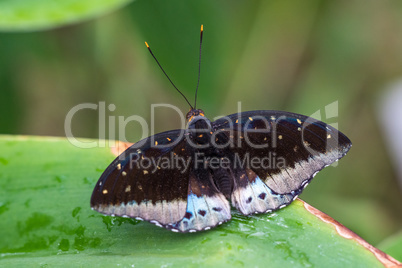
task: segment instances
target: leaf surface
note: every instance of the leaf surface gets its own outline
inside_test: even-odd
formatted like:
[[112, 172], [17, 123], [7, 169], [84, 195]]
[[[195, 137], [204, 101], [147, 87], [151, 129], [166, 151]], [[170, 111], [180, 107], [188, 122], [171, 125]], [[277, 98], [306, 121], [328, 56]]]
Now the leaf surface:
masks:
[[209, 231], [183, 234], [171, 232], [148, 223], [124, 218], [104, 216], [90, 209], [89, 202], [94, 185], [105, 168], [115, 157], [109, 148], [80, 149], [74, 146], [66, 139], [62, 138], [6, 136], [0, 136], [0, 238], [0, 263], [5, 266], [65, 265], [110, 267], [112, 265], [133, 266], [193, 266], [206, 265], [264, 267], [269, 263], [270, 267], [374, 267], [392, 266], [398, 264], [391, 257], [357, 239], [352, 232], [334, 221], [329, 217], [298, 199], [290, 206], [272, 214], [258, 215], [246, 217], [232, 210], [233, 220]]

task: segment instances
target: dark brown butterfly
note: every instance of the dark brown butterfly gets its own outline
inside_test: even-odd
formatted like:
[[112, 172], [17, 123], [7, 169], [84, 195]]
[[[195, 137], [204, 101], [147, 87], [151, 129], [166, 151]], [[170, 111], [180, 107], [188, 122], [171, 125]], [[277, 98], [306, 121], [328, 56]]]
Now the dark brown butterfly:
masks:
[[[351, 146], [350, 140], [343, 134], [334, 128], [322, 122], [306, 116], [282, 111], [252, 111], [233, 114], [212, 122], [206, 118], [203, 111], [192, 106], [182, 94], [192, 109], [187, 115], [188, 128], [160, 133], [137, 142], [115, 159], [103, 173], [96, 185], [91, 198], [91, 208], [107, 215], [129, 217], [148, 221], [176, 232], [193, 232], [210, 229], [231, 219], [230, 203], [243, 214], [266, 213], [283, 208], [296, 199], [318, 171], [340, 159], [347, 153]], [[162, 68], [147, 44], [148, 49], [158, 64]], [[201, 26], [200, 56], [203, 31]]]

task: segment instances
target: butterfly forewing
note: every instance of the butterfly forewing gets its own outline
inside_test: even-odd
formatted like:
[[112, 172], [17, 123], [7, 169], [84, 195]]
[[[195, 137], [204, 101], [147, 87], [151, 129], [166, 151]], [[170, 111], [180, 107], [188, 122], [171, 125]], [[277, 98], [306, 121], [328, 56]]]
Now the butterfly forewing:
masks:
[[184, 217], [186, 210], [189, 179], [189, 169], [188, 164], [181, 162], [189, 158], [183, 131], [176, 130], [155, 135], [136, 143], [113, 161], [100, 178], [93, 192], [91, 200], [91, 207], [104, 214], [109, 215], [136, 217], [162, 224], [166, 224], [179, 221]]
[[[213, 122], [214, 129], [230, 139], [230, 150], [235, 156], [235, 167], [246, 171], [251, 170], [256, 176], [248, 176], [248, 180], [242, 179], [237, 174], [235, 181], [244, 183], [237, 183], [233, 189], [232, 202], [237, 208], [246, 214], [254, 212], [260, 212], [264, 206], [258, 203], [273, 197], [275, 202], [270, 201], [265, 207], [269, 210], [277, 209], [291, 202], [300, 193], [319, 170], [343, 157], [352, 145], [347, 137], [332, 127], [320, 121], [301, 115], [286, 112], [272, 111], [252, 111], [243, 113], [230, 115]], [[253, 199], [256, 204], [244, 205], [251, 203]], [[265, 198], [254, 198], [260, 196]]]

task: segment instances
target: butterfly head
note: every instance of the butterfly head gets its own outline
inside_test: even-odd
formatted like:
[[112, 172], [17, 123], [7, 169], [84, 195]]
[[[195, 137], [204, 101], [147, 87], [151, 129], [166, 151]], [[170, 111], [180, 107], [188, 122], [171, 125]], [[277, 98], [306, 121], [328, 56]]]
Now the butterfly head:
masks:
[[187, 113], [186, 118], [188, 123], [192, 122], [193, 120], [198, 121], [196, 120], [194, 119], [199, 119], [203, 117], [205, 118], [205, 115], [203, 110], [199, 109], [192, 109]]
[[191, 109], [187, 114], [186, 118], [187, 120], [188, 128], [191, 129], [202, 129], [210, 131], [211, 128], [212, 130], [211, 123], [208, 118], [205, 117], [204, 112], [200, 109]]

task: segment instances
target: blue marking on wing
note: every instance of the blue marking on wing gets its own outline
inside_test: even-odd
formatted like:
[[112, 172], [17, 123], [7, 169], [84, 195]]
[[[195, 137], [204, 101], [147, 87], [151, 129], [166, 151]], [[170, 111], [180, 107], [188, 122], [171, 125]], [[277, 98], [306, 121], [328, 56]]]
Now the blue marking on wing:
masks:
[[221, 193], [217, 193], [213, 196], [208, 196], [204, 195], [198, 196], [190, 192], [187, 199], [187, 207], [186, 212], [184, 217], [181, 221], [167, 226], [168, 228], [173, 230], [173, 231], [177, 230], [181, 232], [192, 232], [204, 230], [207, 230], [215, 226], [227, 221], [231, 218], [230, 210], [230, 206], [228, 202], [225, 198]]

